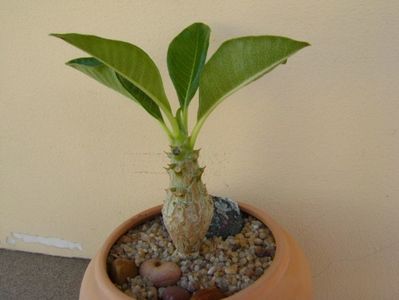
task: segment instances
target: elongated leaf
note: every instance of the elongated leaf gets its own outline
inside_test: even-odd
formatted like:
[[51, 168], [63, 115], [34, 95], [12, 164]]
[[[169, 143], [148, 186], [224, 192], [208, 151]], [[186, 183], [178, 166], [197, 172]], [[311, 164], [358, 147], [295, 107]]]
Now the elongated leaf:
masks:
[[107, 39], [95, 36], [72, 33], [66, 34], [51, 34], [60, 38], [72, 45], [86, 52], [100, 61], [118, 73], [130, 82], [161, 107], [165, 111], [171, 113], [170, 105], [165, 94], [160, 73], [152, 59], [141, 49], [134, 45], [121, 41]]
[[66, 64], [78, 70], [94, 79], [110, 88], [111, 88], [133, 100], [139, 104], [149, 113], [158, 120], [163, 121], [162, 115], [157, 104], [145, 94], [122, 76], [95, 58], [91, 57], [73, 59]]
[[194, 23], [182, 31], [169, 45], [167, 57], [167, 61], [169, 73], [177, 93], [181, 107], [187, 108], [191, 100], [197, 91], [199, 82], [200, 75], [204, 66], [209, 45], [210, 29], [207, 25], [200, 23]]
[[310, 44], [293, 40], [288, 38], [275, 36], [252, 36], [238, 38], [226, 41], [219, 48], [206, 64], [202, 73], [200, 80], [198, 122], [203, 123], [205, 119], [222, 100], [244, 86], [266, 74], [277, 66], [286, 62], [288, 57]]

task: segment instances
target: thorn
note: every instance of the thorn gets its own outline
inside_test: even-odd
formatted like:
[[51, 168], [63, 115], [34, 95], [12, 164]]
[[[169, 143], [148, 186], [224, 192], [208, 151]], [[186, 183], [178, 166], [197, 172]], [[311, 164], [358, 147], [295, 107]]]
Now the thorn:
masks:
[[177, 197], [184, 197], [186, 193], [183, 191], [177, 191], [173, 194]]
[[172, 187], [171, 189], [170, 187], [170, 190], [173, 194], [175, 197], [180, 198], [184, 197], [186, 194], [186, 190], [183, 188]]
[[194, 160], [196, 160], [200, 157], [199, 156], [200, 149], [196, 149], [198, 150], [193, 150], [193, 155], [192, 156]]
[[167, 156], [168, 158], [172, 159], [173, 158], [173, 154], [169, 152], [165, 151], [164, 152]]
[[168, 164], [168, 166], [170, 169], [174, 169], [176, 167], [176, 163], [170, 163], [172, 164]]
[[203, 174], [205, 169], [205, 167], [200, 167], [198, 170], [198, 172], [196, 176], [197, 177], [197, 181], [201, 180]]

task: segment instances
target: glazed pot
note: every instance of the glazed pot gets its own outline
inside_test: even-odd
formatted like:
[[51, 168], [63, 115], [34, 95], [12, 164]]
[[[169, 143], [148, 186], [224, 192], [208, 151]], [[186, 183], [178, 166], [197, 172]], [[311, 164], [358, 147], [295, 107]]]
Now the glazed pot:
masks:
[[[244, 212], [255, 217], [265, 224], [271, 231], [275, 239], [276, 245], [276, 254], [270, 266], [261, 277], [248, 287], [224, 299], [233, 300], [264, 300], [312, 300], [313, 298], [311, 275], [308, 263], [301, 249], [295, 240], [279, 225], [268, 215], [264, 212], [248, 204], [240, 203], [240, 209]], [[112, 232], [96, 255], [89, 264], [83, 279], [80, 291], [80, 300], [133, 300], [113, 285], [107, 273], [106, 262], [109, 251], [115, 242], [125, 233], [132, 228], [160, 214], [162, 206], [156, 206], [134, 216], [127, 220]]]

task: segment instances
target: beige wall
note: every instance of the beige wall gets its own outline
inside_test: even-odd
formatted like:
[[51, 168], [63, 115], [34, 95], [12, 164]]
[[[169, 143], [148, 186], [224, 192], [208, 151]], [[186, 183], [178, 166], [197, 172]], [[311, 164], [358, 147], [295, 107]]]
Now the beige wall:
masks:
[[2, 4], [0, 10], [0, 106], [0, 247], [68, 256], [91, 257], [113, 227], [129, 216], [162, 201], [167, 179], [162, 167], [166, 162], [163, 152], [169, 145], [154, 121], [132, 103], [62, 64], [70, 58], [82, 56], [81, 52], [47, 35], [51, 32], [81, 32], [128, 40], [139, 45], [150, 53], [159, 66], [169, 95], [175, 95], [167, 75], [165, 59], [168, 42], [185, 26], [199, 20], [208, 23], [213, 29], [211, 52], [224, 40], [237, 35], [278, 34], [309, 41], [313, 44], [267, 76], [237, 93], [217, 109], [203, 129], [198, 145], [202, 148], [202, 162], [207, 166], [205, 180], [212, 193], [252, 203], [267, 210], [299, 240], [310, 259], [318, 299], [399, 299], [399, 156], [399, 87], [399, 40], [399, 8], [396, 0], [340, 1], [214, 1], [9, 1]]

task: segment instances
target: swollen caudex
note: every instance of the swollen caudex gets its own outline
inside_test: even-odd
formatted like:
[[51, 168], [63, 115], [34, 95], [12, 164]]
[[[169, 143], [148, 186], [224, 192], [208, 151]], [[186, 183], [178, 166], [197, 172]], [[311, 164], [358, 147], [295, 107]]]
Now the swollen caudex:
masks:
[[205, 236], [211, 222], [213, 214], [213, 203], [212, 199], [207, 192], [206, 188], [201, 179], [204, 169], [199, 167], [198, 160], [199, 151], [187, 149], [183, 147], [172, 147], [172, 152], [167, 154], [171, 161], [167, 168], [170, 179], [170, 185], [167, 191], [167, 196], [164, 202], [162, 213], [165, 225], [176, 247], [177, 253], [181, 255], [191, 255], [198, 253], [201, 242]]

